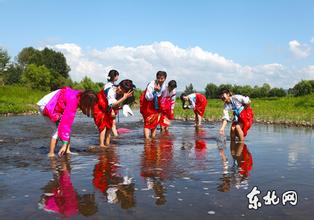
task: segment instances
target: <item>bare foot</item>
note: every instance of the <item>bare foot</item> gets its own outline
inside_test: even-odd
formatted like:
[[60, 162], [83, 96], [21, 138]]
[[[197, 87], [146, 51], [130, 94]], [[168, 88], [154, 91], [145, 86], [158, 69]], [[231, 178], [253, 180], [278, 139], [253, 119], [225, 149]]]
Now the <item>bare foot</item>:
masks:
[[100, 148], [106, 148], [110, 146], [107, 145], [99, 145]]
[[51, 158], [51, 157], [55, 157], [55, 154], [53, 153], [48, 153], [47, 156]]

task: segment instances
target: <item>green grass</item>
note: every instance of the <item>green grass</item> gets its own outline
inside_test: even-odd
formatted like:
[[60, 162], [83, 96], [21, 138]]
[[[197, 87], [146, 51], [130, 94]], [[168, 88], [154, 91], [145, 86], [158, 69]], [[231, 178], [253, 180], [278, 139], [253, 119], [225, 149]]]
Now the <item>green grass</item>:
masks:
[[[252, 106], [256, 121], [276, 123], [301, 124], [314, 125], [314, 93], [306, 96], [298, 97], [269, 98], [253, 99], [251, 106]], [[28, 112], [33, 112], [37, 111], [36, 102], [49, 92], [30, 89], [30, 88], [19, 86], [0, 86], [0, 114], [12, 113], [16, 114]], [[223, 107], [223, 102], [217, 99], [209, 99], [208, 102], [204, 118], [211, 121], [221, 120]], [[178, 98], [175, 108], [175, 114], [176, 118], [194, 118], [194, 114], [192, 110], [183, 110], [180, 100]], [[140, 91], [136, 91], [137, 104], [133, 107], [138, 107], [139, 101]]]
[[[278, 123], [297, 124], [301, 124], [314, 125], [314, 94], [310, 94], [310, 95], [299, 97], [268, 98], [252, 99], [252, 108], [255, 115], [255, 120], [262, 122]], [[223, 106], [223, 102], [217, 99], [209, 99], [205, 113], [204, 118], [211, 121], [220, 120], [222, 116]], [[177, 100], [175, 109], [175, 113], [176, 117], [181, 118], [193, 118], [194, 114], [192, 110], [183, 110], [180, 100]]]
[[35, 90], [25, 87], [19, 86], [1, 86], [0, 89], [0, 114], [12, 113], [16, 114], [21, 113], [37, 111], [37, 107], [36, 104], [38, 100], [48, 93], [43, 91]]

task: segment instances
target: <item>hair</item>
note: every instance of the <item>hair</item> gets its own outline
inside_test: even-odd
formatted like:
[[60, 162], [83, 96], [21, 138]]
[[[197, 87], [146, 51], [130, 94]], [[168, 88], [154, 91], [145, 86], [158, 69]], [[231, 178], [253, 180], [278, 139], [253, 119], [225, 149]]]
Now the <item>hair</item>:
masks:
[[[124, 92], [133, 91], [137, 87], [133, 84], [132, 80], [126, 79], [124, 80], [122, 80], [118, 85]], [[123, 105], [128, 104], [132, 105], [135, 101], [135, 97], [134, 95], [132, 96], [127, 98], [123, 103]]]
[[119, 72], [118, 71], [113, 69], [114, 70], [110, 70], [107, 77], [107, 81], [110, 82], [114, 81], [114, 78], [117, 76], [119, 76]]
[[219, 95], [219, 98], [222, 98], [223, 96], [223, 94], [228, 94], [226, 95], [232, 96], [232, 92], [228, 89], [225, 89], [221, 91]]
[[91, 112], [85, 112], [86, 108], [87, 108], [91, 109], [98, 101], [98, 99], [96, 93], [92, 90], [86, 90], [81, 93], [80, 100], [79, 105], [80, 103], [80, 107], [84, 114], [88, 115], [89, 117]]
[[177, 88], [177, 84], [175, 80], [171, 80], [170, 82], [169, 80], [168, 87], [174, 88], [173, 89]]
[[165, 76], [163, 77], [167, 78], [167, 73], [164, 71], [158, 71], [156, 74], [156, 78], [160, 77], [161, 76]]
[[182, 108], [185, 109], [187, 109], [183, 106], [185, 106], [185, 101], [183, 97], [188, 95], [186, 93], [182, 93], [180, 96], [180, 98], [182, 102]]

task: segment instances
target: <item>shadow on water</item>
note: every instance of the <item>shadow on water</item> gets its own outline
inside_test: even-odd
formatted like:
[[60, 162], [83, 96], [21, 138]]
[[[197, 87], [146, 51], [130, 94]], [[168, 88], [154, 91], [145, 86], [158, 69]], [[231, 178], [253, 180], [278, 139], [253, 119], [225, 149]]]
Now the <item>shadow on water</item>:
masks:
[[[169, 132], [159, 134], [155, 140], [144, 141], [142, 132], [142, 123], [138, 117], [120, 121], [119, 127], [131, 130], [112, 140], [112, 147], [92, 152], [88, 151], [88, 146], [97, 144], [98, 138], [97, 130], [94, 126], [92, 120], [78, 115], [73, 127], [72, 142], [72, 149], [77, 155], [48, 159], [46, 155], [48, 151], [49, 131], [39, 116], [8, 117], [0, 119], [0, 197], [1, 219], [22, 218], [29, 216], [36, 219], [79, 218], [91, 217], [96, 218], [142, 219], [207, 218], [209, 214], [214, 218], [255, 218], [260, 216], [279, 219], [313, 216], [314, 194], [312, 189], [314, 162], [313, 131], [272, 126], [254, 125], [245, 143], [231, 142], [229, 137], [218, 135], [219, 124], [205, 124], [202, 128], [195, 129], [192, 122], [174, 121]], [[281, 205], [273, 206], [264, 206], [258, 210], [249, 210], [247, 196], [255, 185], [261, 192], [260, 201], [268, 190], [276, 190], [279, 196], [287, 190], [297, 190], [299, 198], [298, 205], [294, 207]]]

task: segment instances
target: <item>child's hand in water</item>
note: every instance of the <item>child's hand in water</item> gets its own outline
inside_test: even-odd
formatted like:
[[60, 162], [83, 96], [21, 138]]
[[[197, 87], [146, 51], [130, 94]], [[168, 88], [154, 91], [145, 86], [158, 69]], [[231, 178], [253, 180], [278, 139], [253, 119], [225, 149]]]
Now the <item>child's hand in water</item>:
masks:
[[224, 129], [220, 129], [219, 132], [220, 135], [225, 135]]
[[63, 156], [65, 153], [67, 149], [67, 145], [63, 145], [59, 151], [58, 153], [59, 157]]

